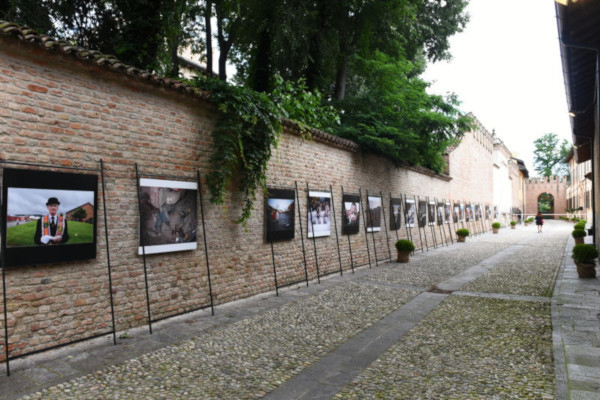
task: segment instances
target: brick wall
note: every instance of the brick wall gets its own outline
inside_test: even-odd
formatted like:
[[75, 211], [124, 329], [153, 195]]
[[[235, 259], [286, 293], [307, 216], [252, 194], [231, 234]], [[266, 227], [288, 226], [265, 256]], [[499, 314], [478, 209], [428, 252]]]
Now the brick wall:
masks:
[[[196, 97], [122, 73], [113, 72], [59, 52], [48, 51], [11, 38], [0, 38], [0, 157], [3, 161], [35, 163], [78, 168], [99, 168], [99, 159], [103, 159], [105, 194], [99, 184], [97, 259], [87, 261], [6, 269], [9, 346], [11, 357], [110, 332], [112, 327], [110, 310], [107, 253], [109, 247], [116, 327], [119, 331], [146, 324], [147, 316], [143, 258], [137, 254], [139, 222], [135, 172], [136, 163], [141, 175], [171, 176], [195, 180], [199, 171], [204, 199], [206, 237], [215, 305], [275, 290], [271, 246], [264, 239], [264, 208], [260, 199], [246, 229], [236, 223], [241, 205], [239, 194], [230, 191], [225, 206], [210, 205], [205, 182], [215, 110]], [[353, 143], [316, 134], [312, 140], [305, 140], [288, 124], [268, 168], [268, 186], [294, 188], [298, 183], [302, 233], [297, 210], [295, 240], [274, 243], [273, 250], [279, 286], [304, 280], [303, 238], [309, 279], [316, 280], [318, 267], [321, 275], [343, 271], [395, 257], [394, 241], [399, 237], [411, 236], [419, 249], [450, 241], [456, 227], [451, 224], [410, 230], [387, 231], [390, 196], [406, 196], [492, 204], [491, 148], [485, 135], [478, 131], [467, 134], [460, 145], [449, 154], [450, 176], [439, 176], [421, 168], [396, 168], [387, 159], [361, 154]], [[152, 320], [161, 319], [210, 305], [202, 229], [197, 250], [146, 256]], [[341, 236], [341, 202], [342, 186], [345, 193], [382, 194], [386, 224], [380, 233]], [[307, 240], [307, 183], [311, 190], [332, 191], [338, 235]], [[102, 196], [106, 197], [108, 244], [106, 240]], [[482, 221], [468, 226], [475, 232], [489, 229]], [[4, 356], [4, 336], [0, 340], [0, 361]], [[5, 318], [0, 314], [1, 332]]]
[[552, 176], [548, 178], [538, 177], [531, 178], [525, 181], [526, 201], [526, 207], [525, 212], [529, 215], [535, 215], [538, 211], [538, 197], [544, 193], [550, 193], [554, 198], [554, 214], [566, 214], [566, 204], [567, 206], [566, 191], [567, 181], [566, 177]]

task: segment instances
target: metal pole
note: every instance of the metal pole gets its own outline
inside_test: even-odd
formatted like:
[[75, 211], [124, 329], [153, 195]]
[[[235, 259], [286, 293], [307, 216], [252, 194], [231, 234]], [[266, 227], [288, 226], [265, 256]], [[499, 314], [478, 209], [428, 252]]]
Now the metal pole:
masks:
[[376, 243], [375, 239], [373, 222], [371, 209], [370, 208], [369, 197], [368, 190], [366, 190], [366, 200], [370, 218], [371, 229], [373, 245], [374, 247], [374, 253], [375, 263], [376, 267], [379, 260], [378, 260], [376, 248]]
[[[423, 240], [421, 236], [421, 228], [419, 222], [419, 215], [420, 197], [418, 196], [413, 196], [414, 201], [415, 201], [417, 225], [417, 229], [418, 231], [421, 244], [421, 249], [423, 253], [424, 251]], [[425, 246], [427, 247], [427, 251], [429, 248], [427, 238], [425, 232]], [[425, 227], [422, 228], [425, 229]], [[427, 208], [426, 211], [427, 213]]]
[[385, 229], [386, 241], [387, 243], [389, 258], [391, 262], [392, 258], [389, 241], [388, 229], [386, 223], [386, 217], [384, 209], [384, 204], [382, 192], [380, 191], [381, 204], [382, 212], [382, 216], [383, 220], [382, 224]]
[[[2, 270], [3, 299], [4, 330], [4, 339], [5, 359], [7, 374], [7, 376], [10, 376], [9, 349], [8, 321], [7, 310], [7, 297], [6, 280], [6, 276], [5, 255], [3, 250], [0, 255], [0, 267]], [[0, 194], [0, 209], [3, 209], [3, 200]], [[7, 237], [3, 236], [2, 240], [5, 241]], [[3, 228], [2, 231], [6, 231]]]
[[318, 262], [318, 258], [316, 244], [314, 228], [312, 218], [312, 214], [310, 210], [310, 191], [309, 186], [307, 181], [307, 205], [308, 217], [310, 224], [312, 233], [313, 245], [315, 257], [315, 262], [318, 282], [320, 285], [320, 274]]
[[148, 281], [146, 259], [145, 249], [144, 238], [142, 227], [141, 201], [140, 182], [137, 163], [135, 163], [136, 181], [137, 190], [138, 194], [138, 206], [140, 221], [140, 245], [142, 249], [143, 263], [145, 286], [146, 294], [147, 310], [149, 330], [150, 334], [152, 334], [152, 326], [150, 305], [149, 294]]
[[[398, 230], [400, 229], [400, 226], [396, 224], [396, 221], [394, 217], [394, 229], [396, 236], [396, 240], [399, 240]], [[390, 213], [393, 213], [392, 197], [392, 193], [391, 192], [389, 193], [390, 199]], [[400, 203], [399, 208], [399, 214], [402, 215], [401, 210], [402, 206]]]
[[106, 195], [105, 180], [103, 160], [100, 158], [100, 164], [102, 184], [103, 211], [104, 213], [105, 238], [106, 244], [107, 264], [108, 268], [109, 288], [110, 303], [112, 323], [113, 343], [115, 345], [117, 344], [116, 337], [116, 329], [114, 308], [114, 304], [112, 290], [112, 281], [111, 270], [110, 255], [109, 246], [108, 225], [107, 220], [106, 199]]
[[198, 188], [200, 199], [200, 204], [202, 224], [203, 236], [205, 254], [205, 258], [207, 267], [207, 274], [209, 290], [210, 301], [211, 313], [214, 317], [214, 309], [212, 288], [210, 271], [208, 251], [206, 232], [205, 225], [205, 219], [203, 205], [203, 198], [201, 186], [200, 172], [197, 169], [197, 174]]
[[276, 272], [275, 259], [273, 243], [272, 239], [270, 242], [271, 246], [272, 260], [273, 266], [274, 280], [276, 292], [276, 296], [279, 296], [278, 289], [277, 275]]
[[335, 231], [336, 235], [336, 242], [337, 246], [339, 263], [340, 267], [340, 275], [343, 276], [343, 272], [341, 256], [339, 242], [339, 238], [337, 228], [337, 219], [336, 221], [334, 202], [332, 189], [332, 185], [330, 185], [330, 190], [331, 206], [334, 222]]
[[[350, 234], [347, 233], [349, 251], [350, 258], [351, 262], [351, 267], [353, 275], [354, 274], [354, 270], [353, 259], [351, 242], [350, 238]], [[345, 212], [345, 206], [343, 202], [344, 196], [344, 191], [343, 186], [341, 186], [342, 198], [342, 202], [343, 206], [342, 211]]]
[[[368, 256], [369, 268], [371, 268], [371, 260], [369, 247], [368, 240], [367, 229], [366, 220], [366, 216], [363, 208], [363, 212], [360, 213], [363, 215], [363, 220], [365, 233], [365, 237], [367, 252]], [[360, 188], [359, 189], [359, 201], [362, 208], [362, 192]], [[367, 202], [368, 204], [368, 199]]]
[[303, 258], [304, 263], [305, 275], [306, 286], [308, 287], [309, 285], [308, 274], [306, 256], [304, 239], [303, 236], [302, 219], [300, 207], [299, 191], [298, 188], [297, 181], [295, 181], [296, 195], [297, 202], [297, 206], [299, 218], [300, 233], [302, 246]]

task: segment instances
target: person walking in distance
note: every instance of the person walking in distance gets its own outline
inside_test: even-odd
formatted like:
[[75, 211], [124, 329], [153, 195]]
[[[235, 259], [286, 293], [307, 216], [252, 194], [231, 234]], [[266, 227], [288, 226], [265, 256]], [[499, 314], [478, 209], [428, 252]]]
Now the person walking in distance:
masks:
[[539, 211], [535, 217], [535, 221], [538, 231], [539, 234], [540, 232], [541, 234], [544, 221], [543, 220], [542, 215]]

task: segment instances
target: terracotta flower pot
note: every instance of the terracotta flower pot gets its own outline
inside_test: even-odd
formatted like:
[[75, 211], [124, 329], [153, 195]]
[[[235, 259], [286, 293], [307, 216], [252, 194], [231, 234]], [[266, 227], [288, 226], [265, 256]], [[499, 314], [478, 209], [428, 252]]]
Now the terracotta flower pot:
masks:
[[402, 263], [408, 263], [410, 259], [410, 252], [408, 251], [398, 251], [397, 262]]
[[499, 228], [492, 228], [492, 230], [494, 234], [498, 234], [499, 230]]
[[516, 225], [511, 225], [511, 229], [516, 229]]
[[591, 264], [575, 262], [576, 265], [579, 278], [595, 278], [596, 276], [595, 263], [591, 263]]
[[460, 242], [465, 242], [466, 238], [466, 236], [464, 236], [458, 235], [458, 237], [457, 241]]
[[582, 237], [578, 237], [580, 238], [574, 238], [575, 244], [583, 244], [584, 242], [584, 238]]

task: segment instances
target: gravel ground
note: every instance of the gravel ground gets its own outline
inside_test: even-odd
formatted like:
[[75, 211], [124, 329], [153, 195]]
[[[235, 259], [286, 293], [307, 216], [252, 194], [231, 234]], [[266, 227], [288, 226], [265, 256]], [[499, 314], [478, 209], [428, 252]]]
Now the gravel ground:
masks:
[[334, 348], [396, 309], [419, 293], [394, 288], [349, 282], [259, 316], [241, 321], [225, 328], [197, 338], [147, 354], [141, 357], [53, 387], [23, 398], [28, 399], [211, 399], [249, 399], [261, 397], [325, 355]]
[[389, 350], [334, 397], [338, 399], [554, 399], [554, 373], [552, 357], [552, 331], [549, 304], [458, 296], [451, 296], [437, 309], [430, 314], [399, 343]]
[[427, 257], [420, 257], [418, 253], [408, 264], [397, 264], [394, 268], [373, 274], [368, 277], [369, 280], [401, 284], [409, 284], [419, 286], [433, 286], [475, 265], [498, 252], [508, 247], [515, 239], [507, 243], [483, 242], [483, 241], [461, 244], [460, 250], [455, 247], [449, 248], [443, 248], [438, 251], [432, 250], [433, 253], [425, 255]]
[[460, 291], [467, 291], [532, 296], [540, 296], [551, 297], [554, 285], [555, 274], [560, 265], [562, 255], [568, 237], [562, 232], [539, 235], [534, 241], [522, 246], [509, 260], [502, 262], [482, 276], [462, 287]]

